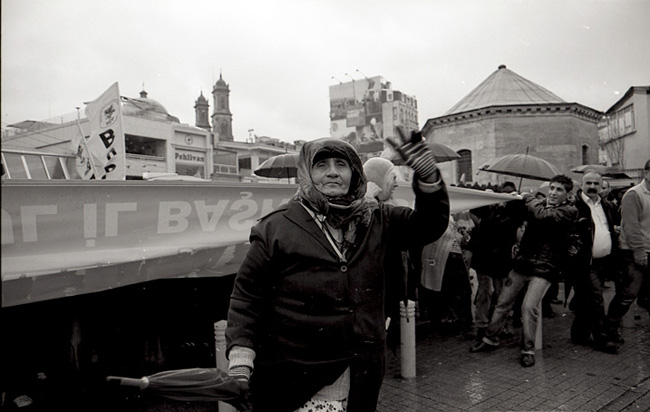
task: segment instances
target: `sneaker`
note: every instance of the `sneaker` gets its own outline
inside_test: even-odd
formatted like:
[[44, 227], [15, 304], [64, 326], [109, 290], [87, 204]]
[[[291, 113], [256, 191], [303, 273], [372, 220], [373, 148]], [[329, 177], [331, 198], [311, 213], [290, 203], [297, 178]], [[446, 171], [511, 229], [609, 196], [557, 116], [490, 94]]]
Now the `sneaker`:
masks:
[[535, 363], [535, 358], [533, 354], [522, 354], [521, 357], [520, 362], [523, 367], [530, 367], [534, 365]]
[[498, 345], [495, 345], [489, 344], [483, 340], [479, 341], [475, 345], [470, 348], [470, 352], [474, 353], [479, 352], [485, 352], [494, 350], [498, 348]]

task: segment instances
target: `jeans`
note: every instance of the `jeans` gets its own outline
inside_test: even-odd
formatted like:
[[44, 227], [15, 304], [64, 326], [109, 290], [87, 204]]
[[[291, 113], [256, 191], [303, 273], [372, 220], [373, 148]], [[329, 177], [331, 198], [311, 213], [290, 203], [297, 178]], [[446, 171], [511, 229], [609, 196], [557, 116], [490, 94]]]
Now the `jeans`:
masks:
[[496, 304], [498, 297], [501, 293], [502, 288], [505, 278], [497, 278], [477, 272], [478, 284], [477, 290], [474, 302], [475, 306], [475, 323], [478, 328], [487, 328], [490, 320], [491, 311]]
[[626, 250], [622, 250], [623, 258], [623, 271], [621, 279], [616, 285], [616, 293], [609, 306], [607, 316], [607, 321], [609, 333], [616, 333], [620, 325], [623, 318], [636, 298], [644, 282], [650, 282], [650, 265], [643, 268], [635, 263], [632, 251]]
[[571, 338], [574, 340], [586, 340], [592, 335], [596, 343], [603, 343], [607, 341], [606, 318], [605, 306], [603, 296], [603, 283], [606, 279], [612, 277], [606, 272], [610, 267], [610, 257], [593, 258], [589, 271], [585, 273], [575, 280], [574, 288], [575, 294], [572, 301], [574, 309], [575, 317], [571, 329]]
[[550, 286], [551, 282], [543, 278], [535, 276], [525, 276], [513, 270], [509, 274], [504, 284], [485, 336], [484, 341], [489, 344], [495, 345], [499, 345], [499, 335], [505, 326], [509, 315], [520, 291], [527, 285], [527, 289], [523, 301], [521, 310], [522, 314], [522, 324], [523, 335], [521, 341], [521, 354], [535, 354], [535, 339], [538, 319], [541, 314], [540, 308], [543, 297]]

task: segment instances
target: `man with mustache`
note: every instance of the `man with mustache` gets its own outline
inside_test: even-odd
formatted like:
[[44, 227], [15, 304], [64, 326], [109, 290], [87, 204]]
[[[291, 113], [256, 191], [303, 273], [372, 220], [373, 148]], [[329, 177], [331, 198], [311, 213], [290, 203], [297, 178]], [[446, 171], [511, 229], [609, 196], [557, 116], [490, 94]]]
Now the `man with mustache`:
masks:
[[615, 226], [619, 225], [620, 219], [615, 205], [600, 196], [603, 186], [603, 179], [599, 172], [587, 170], [582, 177], [582, 185], [576, 196], [575, 205], [578, 210], [578, 217], [575, 229], [578, 240], [578, 250], [573, 260], [572, 270], [566, 275], [572, 277], [575, 292], [571, 306], [575, 315], [571, 330], [571, 340], [576, 345], [593, 345], [597, 350], [614, 354], [618, 353], [619, 345], [609, 339], [606, 328], [606, 314], [603, 296], [603, 284], [607, 279], [616, 278], [612, 275], [620, 265], [618, 258], [618, 235]]

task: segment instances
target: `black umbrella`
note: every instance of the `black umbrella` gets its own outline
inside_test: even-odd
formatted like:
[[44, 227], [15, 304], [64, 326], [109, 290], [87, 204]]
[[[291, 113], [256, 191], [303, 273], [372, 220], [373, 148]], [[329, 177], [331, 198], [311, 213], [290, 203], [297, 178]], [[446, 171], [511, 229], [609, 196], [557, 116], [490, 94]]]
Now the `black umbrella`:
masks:
[[520, 177], [519, 188], [518, 190], [521, 191], [522, 182], [524, 178], [535, 180], [550, 181], [556, 175], [560, 173], [558, 169], [551, 163], [543, 159], [528, 154], [528, 147], [525, 154], [508, 154], [492, 160], [486, 163], [477, 170], [512, 176]]
[[[425, 141], [424, 144], [428, 147], [432, 154], [436, 163], [440, 163], [447, 162], [459, 159], [461, 156], [455, 151], [451, 148], [443, 144], [435, 142]], [[389, 155], [392, 162], [396, 165], [405, 165], [404, 161], [399, 154], [398, 154], [392, 149], [388, 149], [392, 152]]]
[[621, 179], [630, 179], [630, 177], [619, 168], [613, 166], [609, 167], [604, 165], [596, 164], [588, 164], [575, 167], [570, 170], [574, 173], [583, 174], [587, 171], [595, 171], [601, 174], [604, 178]]
[[216, 368], [191, 368], [165, 371], [138, 379], [125, 377], [110, 376], [106, 377], [107, 382], [124, 386], [138, 387], [142, 390], [147, 390], [171, 399], [185, 401], [208, 401], [212, 402], [221, 401], [228, 403], [241, 409], [246, 403], [247, 385], [231, 377], [225, 372]]
[[254, 170], [254, 174], [258, 176], [273, 178], [286, 178], [297, 177], [297, 172], [298, 154], [294, 154], [284, 153], [286, 154], [277, 155], [268, 159], [261, 164]]

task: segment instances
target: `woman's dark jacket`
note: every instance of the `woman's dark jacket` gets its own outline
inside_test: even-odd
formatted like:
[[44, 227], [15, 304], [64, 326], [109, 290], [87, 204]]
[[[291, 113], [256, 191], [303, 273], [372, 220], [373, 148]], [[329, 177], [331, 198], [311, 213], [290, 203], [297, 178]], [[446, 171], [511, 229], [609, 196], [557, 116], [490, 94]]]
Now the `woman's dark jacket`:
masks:
[[547, 206], [546, 200], [539, 200], [530, 195], [525, 195], [524, 199], [526, 204], [527, 212], [525, 219], [528, 223], [521, 241], [519, 251], [513, 262], [513, 269], [523, 275], [541, 277], [553, 282], [559, 281], [560, 272], [564, 269], [568, 258], [569, 236], [577, 217], [577, 208], [566, 201], [559, 206]]
[[333, 383], [347, 367], [352, 365], [351, 392], [355, 390], [356, 360], [363, 359], [364, 363], [373, 367], [378, 392], [384, 369], [376, 367], [385, 363], [384, 270], [385, 255], [391, 250], [406, 250], [416, 244], [423, 246], [436, 240], [447, 228], [449, 216], [449, 199], [443, 182], [441, 189], [432, 193], [422, 193], [415, 183], [414, 188], [416, 196], [415, 209], [382, 204], [374, 211], [368, 229], [359, 224], [356, 244], [348, 253], [347, 262], [341, 262], [319, 226], [299, 202], [293, 201], [266, 216], [252, 229], [250, 239], [251, 247], [237, 275], [230, 305], [226, 335], [229, 350], [235, 345], [253, 348], [256, 352], [255, 369], [250, 383], [255, 406], [268, 405], [269, 410], [283, 410], [282, 401], [287, 410], [298, 408], [324, 386]]

